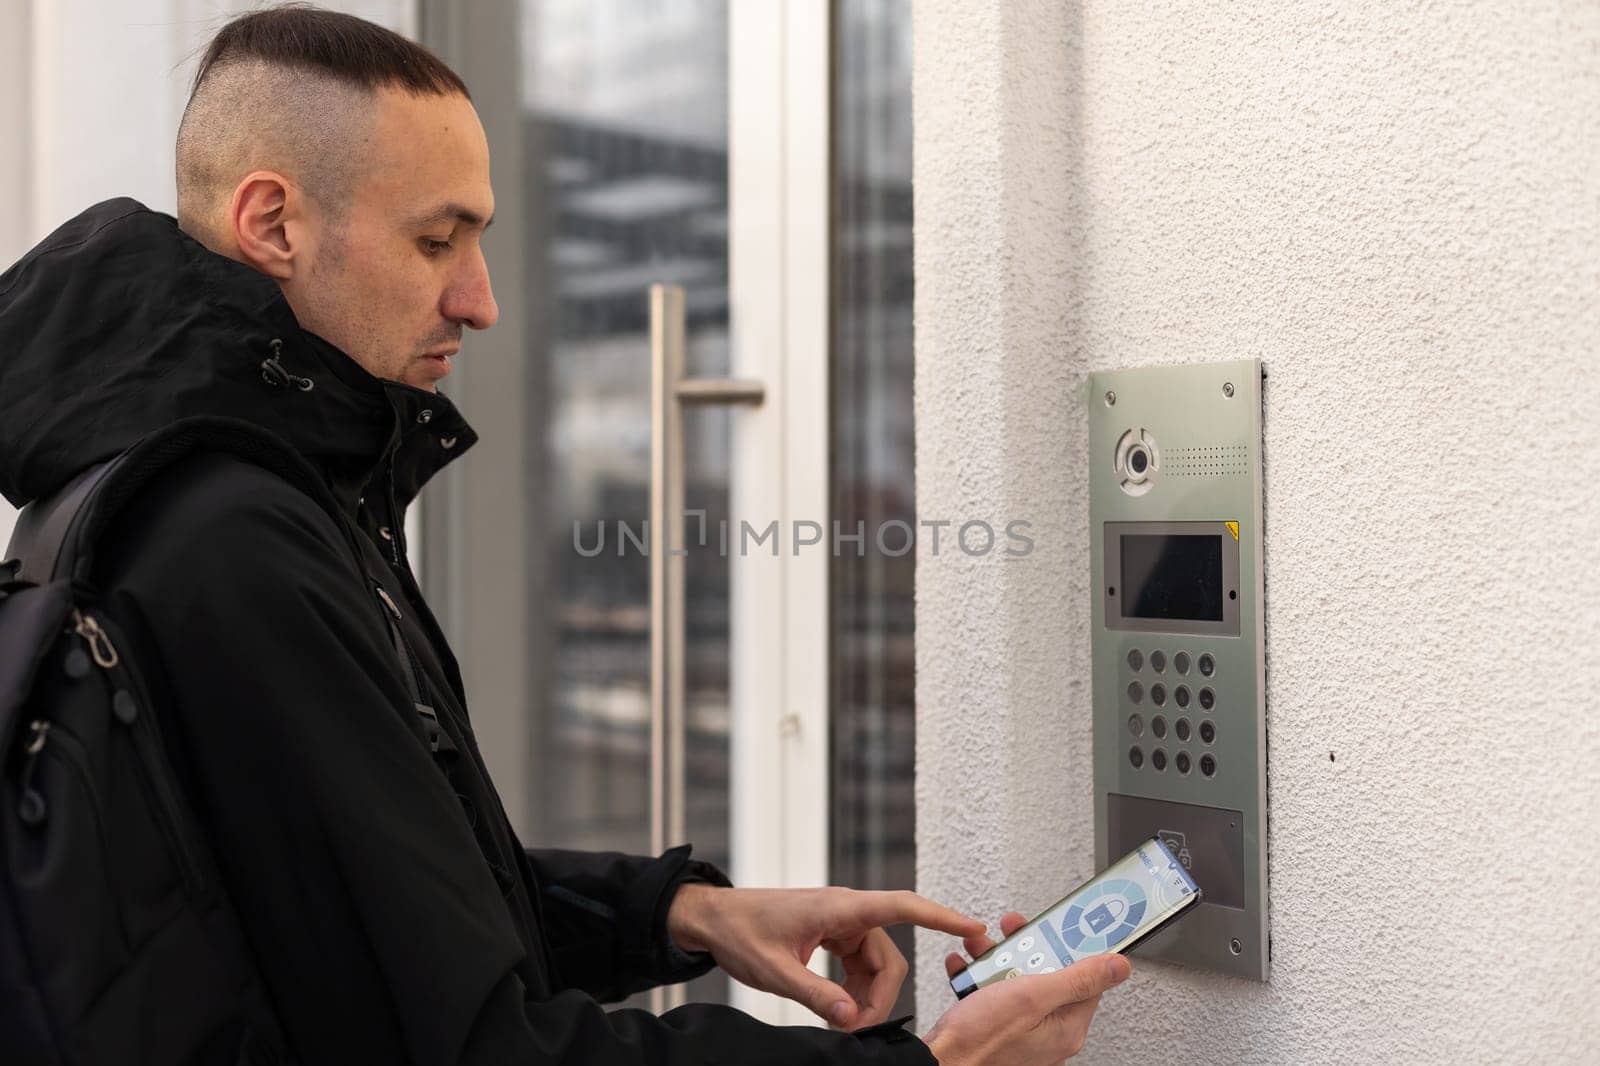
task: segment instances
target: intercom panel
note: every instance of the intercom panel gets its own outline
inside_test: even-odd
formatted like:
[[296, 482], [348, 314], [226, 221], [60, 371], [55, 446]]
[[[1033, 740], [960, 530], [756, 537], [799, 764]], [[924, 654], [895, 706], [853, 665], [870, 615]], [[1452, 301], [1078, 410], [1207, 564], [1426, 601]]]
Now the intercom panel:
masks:
[[1249, 360], [1101, 372], [1090, 376], [1088, 396], [1096, 846], [1099, 870], [1153, 834], [1165, 840], [1202, 889], [1202, 903], [1194, 912], [1142, 945], [1136, 953], [1265, 981], [1269, 972], [1262, 526], [1262, 365]]

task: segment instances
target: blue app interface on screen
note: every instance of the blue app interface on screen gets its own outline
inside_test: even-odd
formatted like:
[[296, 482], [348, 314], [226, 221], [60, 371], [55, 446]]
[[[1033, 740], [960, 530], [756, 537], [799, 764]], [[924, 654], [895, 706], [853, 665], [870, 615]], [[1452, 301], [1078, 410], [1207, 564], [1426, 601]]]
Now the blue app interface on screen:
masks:
[[1194, 881], [1167, 849], [1151, 839], [972, 963], [967, 972], [979, 986], [1017, 976], [1053, 972], [1086, 956], [1114, 951], [1183, 906], [1199, 891]]

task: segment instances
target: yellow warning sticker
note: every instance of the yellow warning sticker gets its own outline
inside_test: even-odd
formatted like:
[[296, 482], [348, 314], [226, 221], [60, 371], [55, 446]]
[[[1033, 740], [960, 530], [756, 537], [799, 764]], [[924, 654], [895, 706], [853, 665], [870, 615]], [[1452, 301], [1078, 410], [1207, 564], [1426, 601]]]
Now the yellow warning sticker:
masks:
[[1240, 536], [1240, 524], [1236, 521], [1228, 521], [1224, 523], [1235, 540], [1238, 541]]

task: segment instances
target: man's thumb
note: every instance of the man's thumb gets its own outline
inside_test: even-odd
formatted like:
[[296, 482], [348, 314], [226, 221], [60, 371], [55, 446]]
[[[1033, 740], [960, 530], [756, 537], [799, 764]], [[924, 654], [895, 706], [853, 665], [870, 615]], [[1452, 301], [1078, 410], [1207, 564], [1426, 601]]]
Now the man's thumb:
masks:
[[792, 997], [807, 1007], [830, 1024], [842, 1028], [847, 1027], [857, 1014], [857, 1008], [852, 998], [843, 988], [795, 962], [794, 979], [799, 986], [798, 993]]

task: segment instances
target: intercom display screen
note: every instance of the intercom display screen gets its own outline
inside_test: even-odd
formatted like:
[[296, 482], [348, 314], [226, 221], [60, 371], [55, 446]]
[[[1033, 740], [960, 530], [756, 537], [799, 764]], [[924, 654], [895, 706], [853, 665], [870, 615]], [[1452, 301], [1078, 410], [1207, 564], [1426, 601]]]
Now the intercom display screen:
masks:
[[976, 960], [967, 969], [961, 986], [983, 986], [1012, 977], [1053, 972], [1088, 956], [1126, 950], [1177, 912], [1193, 904], [1199, 888], [1163, 842], [1151, 838]]
[[1224, 617], [1223, 543], [1220, 536], [1200, 535], [1125, 534], [1121, 538], [1122, 613], [1124, 617], [1163, 620], [1222, 621]]

